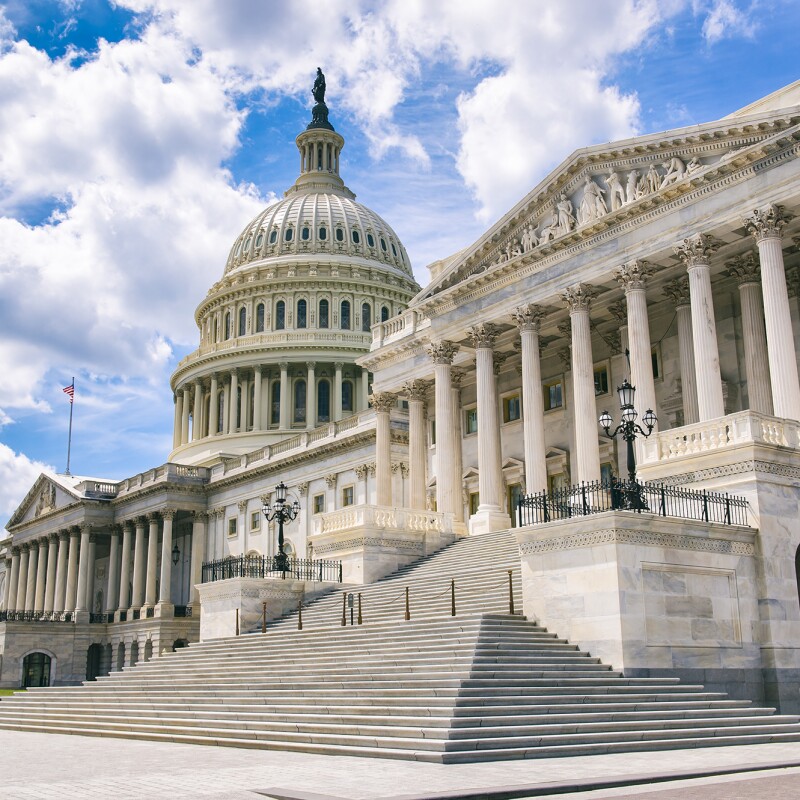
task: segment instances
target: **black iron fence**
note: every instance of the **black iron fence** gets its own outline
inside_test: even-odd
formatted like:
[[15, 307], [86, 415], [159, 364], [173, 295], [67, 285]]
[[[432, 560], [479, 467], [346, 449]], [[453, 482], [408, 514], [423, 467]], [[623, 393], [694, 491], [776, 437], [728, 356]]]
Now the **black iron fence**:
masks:
[[277, 569], [276, 558], [268, 556], [233, 556], [203, 563], [202, 578], [203, 583], [241, 577], [249, 578], [288, 577], [308, 581], [319, 581], [342, 582], [342, 566], [341, 561], [286, 558], [286, 570]]
[[633, 484], [613, 477], [609, 480], [585, 483], [521, 497], [518, 506], [518, 525], [523, 526], [616, 510], [653, 513], [659, 515], [732, 525], [749, 526], [747, 501], [741, 497], [703, 490], [694, 490], [646, 482]]

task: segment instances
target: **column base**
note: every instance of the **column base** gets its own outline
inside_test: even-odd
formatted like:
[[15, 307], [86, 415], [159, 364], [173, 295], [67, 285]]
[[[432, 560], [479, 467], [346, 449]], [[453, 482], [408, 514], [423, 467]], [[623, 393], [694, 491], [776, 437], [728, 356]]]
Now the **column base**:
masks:
[[174, 604], [167, 602], [159, 602], [155, 607], [155, 618], [174, 618]]
[[478, 511], [469, 518], [469, 534], [472, 536], [511, 528], [511, 519], [508, 514], [497, 507], [489, 507], [483, 508], [479, 507]]
[[90, 620], [90, 612], [81, 610], [76, 610], [73, 615], [73, 619], [74, 623], [79, 624], [88, 624]]

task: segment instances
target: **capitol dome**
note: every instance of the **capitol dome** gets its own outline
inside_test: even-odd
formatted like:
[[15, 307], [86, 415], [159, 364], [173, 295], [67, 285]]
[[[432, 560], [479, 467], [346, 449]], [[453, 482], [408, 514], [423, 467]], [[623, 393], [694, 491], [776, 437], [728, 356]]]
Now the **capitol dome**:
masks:
[[371, 375], [355, 361], [370, 350], [373, 327], [402, 312], [418, 290], [406, 251], [395, 232], [380, 216], [357, 201], [338, 173], [344, 140], [327, 121], [327, 106], [317, 103], [312, 123], [295, 139], [300, 155], [300, 175], [281, 200], [267, 207], [246, 226], [233, 243], [220, 280], [213, 285], [194, 314], [201, 335], [199, 347], [180, 362], [171, 379], [175, 400], [174, 439], [169, 461], [197, 465], [210, 465], [221, 457], [241, 455], [309, 430], [367, 411]]

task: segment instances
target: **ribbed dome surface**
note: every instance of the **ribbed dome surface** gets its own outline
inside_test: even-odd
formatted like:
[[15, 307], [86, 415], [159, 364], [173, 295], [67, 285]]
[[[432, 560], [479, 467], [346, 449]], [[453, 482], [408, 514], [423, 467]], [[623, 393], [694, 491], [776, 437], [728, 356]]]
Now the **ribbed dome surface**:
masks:
[[247, 263], [290, 254], [327, 254], [362, 257], [396, 269], [410, 277], [414, 276], [405, 250], [392, 228], [376, 213], [340, 192], [297, 192], [268, 207], [248, 224], [235, 242], [230, 252], [225, 269], [226, 274]]

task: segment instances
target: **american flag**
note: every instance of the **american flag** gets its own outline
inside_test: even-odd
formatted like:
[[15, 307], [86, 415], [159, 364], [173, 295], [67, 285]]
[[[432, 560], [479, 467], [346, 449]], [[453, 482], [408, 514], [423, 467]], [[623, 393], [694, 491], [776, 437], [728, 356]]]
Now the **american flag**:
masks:
[[74, 381], [68, 386], [64, 387], [62, 391], [69, 396], [69, 400], [71, 404], [74, 402], [74, 394], [75, 390], [74, 385]]

